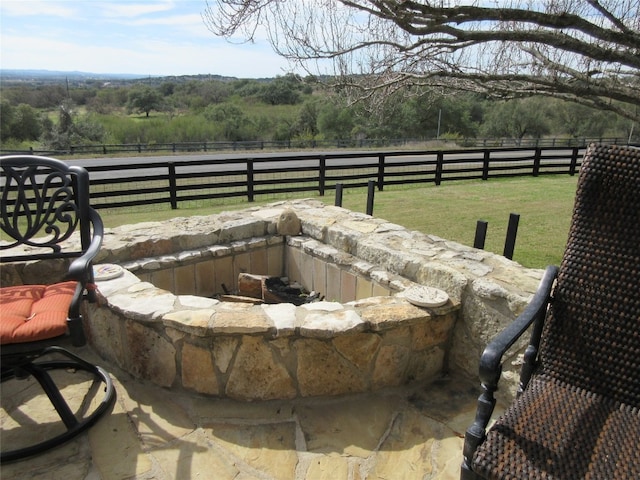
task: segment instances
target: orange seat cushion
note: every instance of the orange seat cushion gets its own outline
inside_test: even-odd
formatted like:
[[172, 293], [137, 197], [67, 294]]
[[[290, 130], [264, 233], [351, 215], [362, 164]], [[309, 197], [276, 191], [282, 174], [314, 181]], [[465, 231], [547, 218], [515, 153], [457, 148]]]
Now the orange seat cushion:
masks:
[[67, 330], [67, 321], [69, 308], [78, 282], [70, 281], [52, 285], [25, 285], [0, 288], [0, 345], [15, 343], [20, 343], [43, 340], [65, 334]]

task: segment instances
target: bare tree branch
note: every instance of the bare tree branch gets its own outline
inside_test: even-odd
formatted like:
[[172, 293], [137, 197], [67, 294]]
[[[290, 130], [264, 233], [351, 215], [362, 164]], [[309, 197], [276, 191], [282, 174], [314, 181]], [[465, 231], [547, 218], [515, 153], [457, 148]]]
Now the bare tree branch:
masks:
[[508, 98], [543, 94], [609, 110], [634, 120], [640, 120], [640, 3], [636, 0], [497, 0], [491, 3], [455, 0], [263, 0], [209, 0], [202, 18], [213, 33], [233, 39], [253, 40], [259, 32], [268, 38], [276, 52], [315, 75], [325, 75], [337, 78], [342, 85], [361, 90], [359, 97], [370, 97], [376, 89], [381, 92], [397, 91], [405, 86], [424, 85], [436, 88], [472, 91]]

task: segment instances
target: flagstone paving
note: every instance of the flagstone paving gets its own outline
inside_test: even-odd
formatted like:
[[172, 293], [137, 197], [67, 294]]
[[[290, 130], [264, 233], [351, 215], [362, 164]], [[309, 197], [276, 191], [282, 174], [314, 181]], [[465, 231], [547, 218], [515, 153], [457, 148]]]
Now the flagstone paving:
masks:
[[[48, 453], [1, 466], [0, 477], [4, 479], [116, 480], [133, 479], [298, 480], [339, 480], [458, 479], [464, 431], [474, 417], [478, 386], [460, 379], [443, 377], [428, 385], [416, 385], [368, 394], [247, 403], [167, 390], [138, 380], [97, 358], [87, 346], [77, 350], [81, 356], [105, 366], [113, 377], [117, 392], [117, 400], [111, 415], [102, 419], [87, 433]], [[2, 406], [0, 410], [1, 442], [3, 449], [37, 435], [42, 424], [49, 430], [56, 428], [56, 414], [33, 380], [11, 380], [2, 385]], [[88, 382], [75, 379], [81, 374], [65, 374], [65, 395], [72, 396], [74, 408], [81, 408]], [[26, 405], [15, 408], [18, 398], [27, 400]]]

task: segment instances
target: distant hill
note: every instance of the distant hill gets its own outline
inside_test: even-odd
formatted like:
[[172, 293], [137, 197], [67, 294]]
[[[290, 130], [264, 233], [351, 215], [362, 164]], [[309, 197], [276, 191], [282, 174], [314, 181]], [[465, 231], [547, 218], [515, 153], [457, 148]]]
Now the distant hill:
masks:
[[[76, 71], [57, 71], [37, 69], [0, 69], [0, 82], [5, 85], [14, 85], [21, 84], [40, 85], [66, 83], [75, 86], [86, 84], [106, 83], [115, 84], [128, 84], [142, 82], [155, 85], [168, 81], [179, 83], [195, 80], [196, 81], [235, 81], [239, 78], [210, 74], [161, 76], [120, 73], [96, 73]], [[271, 81], [268, 77], [254, 80], [263, 81]]]
[[111, 73], [95, 73], [76, 71], [63, 71], [41, 70], [38, 69], [26, 70], [0, 69], [0, 77], [7, 78], [30, 80], [55, 79], [86, 79], [99, 80], [122, 79], [136, 79], [145, 78], [145, 76], [137, 74]]

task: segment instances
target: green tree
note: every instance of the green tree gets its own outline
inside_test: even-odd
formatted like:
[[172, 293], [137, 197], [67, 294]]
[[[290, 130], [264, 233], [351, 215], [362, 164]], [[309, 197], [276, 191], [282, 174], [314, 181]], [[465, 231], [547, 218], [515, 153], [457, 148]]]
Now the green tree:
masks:
[[150, 112], [153, 110], [158, 111], [162, 111], [164, 106], [162, 94], [156, 89], [146, 86], [132, 89], [128, 95], [127, 106], [129, 110], [141, 113], [145, 113], [146, 117], [149, 117]]
[[110, 86], [99, 89], [96, 93], [95, 97], [91, 98], [88, 102], [87, 107], [91, 110], [100, 113], [110, 113], [122, 107], [126, 106], [128, 94], [128, 89], [120, 87], [108, 87]]
[[42, 123], [38, 111], [29, 105], [25, 104], [20, 104], [16, 107], [12, 106], [8, 101], [3, 99], [0, 109], [0, 139], [4, 142], [10, 139], [14, 139], [18, 141], [28, 141], [37, 140], [41, 134], [42, 130]]
[[232, 104], [222, 104], [209, 107], [205, 110], [204, 115], [207, 120], [215, 122], [220, 126], [225, 139], [232, 141], [237, 141], [253, 139], [253, 132], [251, 129], [251, 122], [242, 109]]
[[104, 128], [99, 122], [89, 116], [81, 117], [76, 114], [73, 103], [70, 101], [62, 103], [59, 107], [58, 112], [58, 123], [56, 124], [50, 121], [44, 122], [47, 128], [42, 132], [41, 140], [46, 147], [56, 150], [68, 150], [71, 146], [90, 143], [98, 143], [103, 141], [106, 135]]
[[506, 137], [514, 139], [518, 145], [525, 136], [539, 138], [550, 131], [549, 120], [550, 116], [547, 111], [546, 104], [543, 98], [528, 98], [527, 99], [506, 101], [494, 104], [485, 117], [485, 122], [483, 126], [483, 134], [490, 137]]
[[37, 140], [41, 134], [42, 128], [39, 114], [37, 110], [30, 106], [25, 104], [20, 104], [15, 110], [13, 124], [11, 130], [11, 136], [19, 140]]
[[553, 103], [553, 116], [556, 124], [554, 131], [559, 134], [565, 133], [575, 138], [580, 137], [599, 137], [604, 135], [607, 130], [615, 121], [615, 115], [610, 112], [605, 112], [570, 102], [557, 101]]
[[304, 133], [313, 137], [318, 134], [318, 106], [316, 101], [312, 100], [309, 100], [303, 103], [298, 113], [298, 117], [294, 127], [294, 131], [296, 135]]
[[318, 116], [318, 125], [320, 133], [324, 138], [332, 140], [347, 140], [351, 138], [354, 122], [353, 113], [351, 109], [337, 105], [333, 101], [323, 106]]
[[29, 102], [32, 107], [42, 109], [47, 109], [54, 108], [66, 99], [68, 98], [67, 89], [62, 85], [59, 84], [55, 85], [47, 85], [36, 88], [36, 94], [33, 103]]
[[159, 87], [159, 90], [162, 96], [167, 97], [173, 95], [173, 94], [175, 90], [176, 86], [175, 82], [167, 81], [162, 83]]
[[478, 110], [478, 100], [469, 94], [462, 94], [446, 96], [431, 93], [413, 97], [407, 101], [407, 124], [405, 129], [408, 133], [404, 136], [417, 138], [434, 137], [444, 134], [455, 134], [466, 137], [475, 137], [478, 129], [478, 125], [481, 120], [481, 114]]
[[82, 88], [74, 88], [70, 90], [69, 95], [70, 97], [76, 105], [86, 105], [90, 103], [93, 98], [97, 95], [97, 88], [90, 88], [84, 87]]
[[264, 102], [273, 105], [292, 105], [297, 104], [300, 100], [300, 83], [298, 77], [292, 75], [288, 75], [283, 77], [277, 77], [272, 81], [264, 85], [261, 92], [260, 97]]
[[0, 141], [5, 141], [12, 136], [12, 131], [15, 115], [15, 109], [8, 100], [2, 99], [0, 106]]
[[256, 80], [250, 79], [239, 79], [241, 80], [234, 81], [231, 87], [234, 93], [241, 97], [259, 96], [262, 90], [263, 85], [264, 84]]

